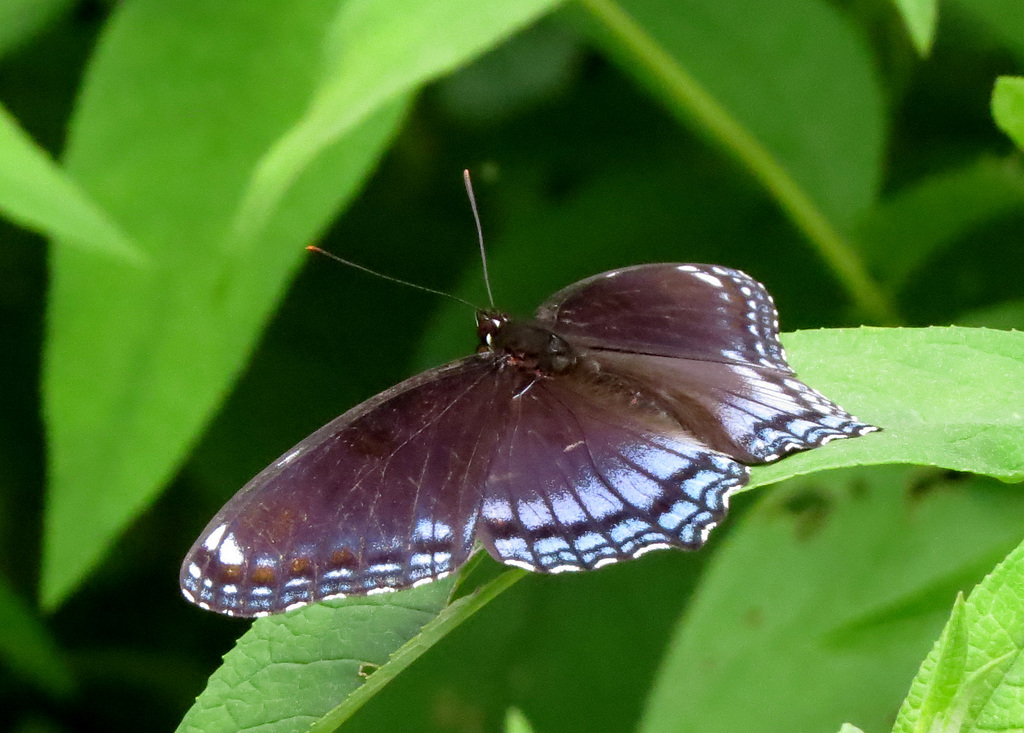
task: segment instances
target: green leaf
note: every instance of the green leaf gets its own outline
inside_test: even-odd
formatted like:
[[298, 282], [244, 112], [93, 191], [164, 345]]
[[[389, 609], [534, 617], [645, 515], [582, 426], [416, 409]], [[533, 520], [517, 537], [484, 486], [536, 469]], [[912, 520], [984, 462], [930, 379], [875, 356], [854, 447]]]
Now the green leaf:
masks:
[[0, 665], [49, 695], [60, 698], [67, 697], [74, 689], [74, 680], [65, 660], [51, 634], [38, 617], [14, 591], [4, 578], [0, 577]]
[[[920, 707], [920, 716], [914, 726], [914, 733], [932, 733], [947, 711], [952, 708], [958, 690], [964, 682], [968, 649], [968, 636], [966, 627], [963, 595], [959, 594], [954, 604], [951, 617], [937, 643], [937, 653], [934, 666], [926, 683]], [[938, 730], [945, 730], [944, 726], [939, 725]]]
[[520, 709], [512, 707], [507, 711], [505, 721], [505, 733], [534, 733], [533, 729], [525, 715]]
[[305, 254], [302, 250], [355, 194], [399, 125], [406, 107], [401, 101], [381, 109], [328, 149], [291, 189], [248, 257], [234, 258], [223, 247], [234, 209], [257, 161], [306, 106], [317, 81], [323, 32], [336, 10], [336, 0], [284, 3], [271, 0], [196, 5], [182, 0], [145, 0], [117, 5], [91, 62], [71, 125], [66, 167], [95, 201], [119, 221], [156, 265], [133, 273], [58, 240], [54, 250], [43, 385], [50, 482], [46, 511], [41, 591], [45, 606], [53, 607], [67, 596], [107, 551], [116, 537], [171, 478], [245, 363], [264, 324]]
[[921, 56], [927, 56], [931, 50], [936, 30], [938, 18], [938, 5], [937, 0], [894, 0], [895, 5], [903, 19], [913, 44]]
[[590, 14], [590, 26], [624, 68], [645, 83], [670, 111], [728, 150], [774, 198], [839, 277], [860, 307], [878, 321], [894, 321], [891, 305], [866, 272], [844, 230], [872, 204], [879, 187], [883, 142], [882, 97], [873, 77], [871, 56], [839, 13], [817, 0], [792, 0], [758, 5], [735, 0], [710, 3], [688, 0], [667, 5], [656, 0], [583, 0], [579, 5]]
[[[735, 524], [711, 559], [699, 589], [674, 634], [652, 692], [641, 730], [645, 733], [699, 731], [709, 733], [755, 730], [765, 733], [837, 729], [843, 720], [856, 720], [865, 730], [883, 730], [905, 692], [907, 680], [939, 631], [957, 591], [981, 578], [996, 558], [1018, 542], [1024, 497], [1019, 490], [984, 478], [947, 479], [940, 473], [897, 467], [848, 469], [789, 482], [772, 490]], [[743, 705], [736, 704], [737, 690], [742, 691]]]
[[[967, 733], [997, 730], [1018, 730], [1024, 727], [1024, 701], [1021, 696], [1020, 680], [1024, 642], [1024, 545], [1020, 545], [973, 590], [964, 606], [962, 623], [967, 641], [962, 673], [945, 681], [946, 686], [956, 682], [955, 696], [943, 695], [946, 706], [937, 710], [927, 705], [934, 700], [929, 694], [939, 683], [936, 678], [942, 675], [943, 641], [954, 632], [948, 628], [922, 664], [897, 718], [893, 733], [915, 733], [921, 729], [930, 713], [943, 724], [937, 728], [944, 733]], [[955, 609], [951, 625], [957, 621]]]
[[137, 266], [147, 260], [120, 229], [47, 155], [18, 125], [16, 120], [0, 105], [0, 212], [17, 224], [41, 234], [65, 239], [68, 243], [110, 258], [114, 261]]
[[471, 615], [524, 575], [520, 570], [507, 571], [476, 592], [445, 606], [456, 580], [452, 578], [400, 593], [316, 604], [282, 616], [259, 619], [226, 656], [222, 666], [211, 678], [208, 686], [177, 730], [210, 733], [258, 727], [267, 733], [282, 733], [307, 730], [322, 733], [333, 731], [405, 668]]
[[924, 263], [982, 224], [1001, 215], [1024, 210], [1024, 176], [1018, 161], [984, 158], [970, 164], [916, 181], [870, 211], [858, 224], [855, 231], [863, 253], [875, 272], [894, 290], [904, 286]]
[[559, 4], [560, 0], [523, 0], [513, 3], [491, 0], [353, 0], [341, 6], [329, 32], [326, 65], [318, 87], [302, 117], [274, 145], [261, 160], [234, 221], [238, 247], [243, 251], [293, 182], [323, 148], [333, 143], [383, 103], [408, 93], [475, 58]]
[[413, 637], [445, 607], [455, 579], [449, 579], [405, 592], [315, 604], [287, 614], [260, 619], [238, 640], [178, 728], [179, 732], [196, 731], [211, 733], [259, 728], [270, 733], [307, 730], [342, 699], [381, 673], [392, 654]]
[[952, 327], [915, 329], [841, 329], [797, 332], [783, 336], [790, 363], [803, 380], [867, 421], [884, 428], [881, 433], [854, 440], [839, 441], [823, 449], [795, 455], [773, 465], [753, 469], [751, 487], [826, 468], [883, 463], [912, 463], [988, 475], [1007, 481], [1024, 481], [1024, 368], [1024, 333]]
[[1024, 77], [1016, 77], [1002, 76], [997, 79], [992, 98], [992, 114], [997, 124], [1015, 143], [1018, 147], [1024, 150]]

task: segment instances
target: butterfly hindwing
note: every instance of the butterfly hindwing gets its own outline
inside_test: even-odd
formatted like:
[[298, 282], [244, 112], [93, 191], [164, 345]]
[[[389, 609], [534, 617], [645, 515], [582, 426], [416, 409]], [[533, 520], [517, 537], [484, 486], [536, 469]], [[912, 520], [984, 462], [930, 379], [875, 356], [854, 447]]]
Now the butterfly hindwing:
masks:
[[307, 438], [252, 480], [211, 521], [186, 558], [180, 575], [183, 592], [198, 604], [229, 615], [250, 616], [277, 612], [325, 598], [405, 588], [442, 577], [463, 563], [470, 553], [479, 509], [479, 491], [500, 434], [488, 429], [495, 363], [481, 354], [415, 377], [353, 409]]
[[724, 518], [729, 493], [747, 482], [747, 467], [695, 441], [656, 413], [623, 410], [620, 403], [598, 401], [590, 385], [573, 379], [534, 381], [513, 400], [505, 436], [496, 453], [484, 492], [479, 537], [492, 555], [503, 562], [541, 572], [594, 569], [608, 563], [638, 556], [648, 550], [673, 546], [696, 549], [703, 544], [709, 530]]

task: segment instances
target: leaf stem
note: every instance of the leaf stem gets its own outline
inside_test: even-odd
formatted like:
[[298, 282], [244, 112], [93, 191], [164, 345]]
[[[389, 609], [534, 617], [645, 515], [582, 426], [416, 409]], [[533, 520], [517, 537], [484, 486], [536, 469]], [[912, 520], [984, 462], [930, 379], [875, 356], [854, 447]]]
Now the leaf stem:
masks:
[[515, 569], [504, 572], [473, 593], [450, 604], [435, 618], [423, 626], [419, 633], [396, 651], [385, 665], [376, 670], [363, 685], [358, 688], [341, 703], [313, 724], [309, 729], [309, 733], [325, 733], [335, 730], [364, 704], [413, 662], [456, 627], [526, 575], [525, 571]]
[[679, 113], [688, 121], [697, 123], [704, 132], [734, 155], [770, 193], [793, 223], [800, 229], [835, 273], [865, 316], [878, 323], [897, 323], [899, 319], [889, 298], [870, 276], [852, 247], [778, 160], [632, 18], [613, 0], [578, 0], [579, 4], [593, 17], [640, 69], [647, 79], [658, 87], [669, 101], [672, 111]]

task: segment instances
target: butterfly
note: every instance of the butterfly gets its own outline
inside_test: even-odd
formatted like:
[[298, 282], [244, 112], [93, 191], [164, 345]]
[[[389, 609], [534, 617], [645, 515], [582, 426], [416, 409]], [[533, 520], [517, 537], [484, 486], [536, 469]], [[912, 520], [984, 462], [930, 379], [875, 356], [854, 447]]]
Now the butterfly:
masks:
[[184, 559], [179, 579], [184, 597], [203, 608], [232, 616], [255, 617], [287, 611], [321, 600], [401, 590], [445, 577], [465, 563], [478, 541], [498, 562], [542, 573], [591, 570], [662, 548], [699, 549], [727, 513], [729, 496], [749, 480], [749, 466], [770, 463], [795, 452], [877, 431], [796, 378], [779, 340], [777, 310], [765, 287], [741, 271], [717, 265], [646, 264], [606, 272], [575, 283], [549, 298], [530, 320], [516, 320], [496, 310], [477, 312], [478, 353], [412, 377], [348, 411], [299, 443], [245, 485], [212, 519]]

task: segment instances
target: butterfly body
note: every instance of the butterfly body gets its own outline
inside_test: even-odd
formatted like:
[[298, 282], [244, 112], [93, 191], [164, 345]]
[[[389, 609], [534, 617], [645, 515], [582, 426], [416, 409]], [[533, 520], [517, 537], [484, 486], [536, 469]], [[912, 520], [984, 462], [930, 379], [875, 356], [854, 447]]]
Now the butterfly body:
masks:
[[581, 354], [566, 340], [537, 322], [514, 320], [505, 314], [486, 311], [477, 313], [478, 333], [481, 342], [480, 351], [489, 351], [497, 356], [509, 359], [511, 363], [541, 375], [554, 375], [568, 372], [579, 364]]
[[410, 379], [357, 406], [314, 433], [254, 478], [213, 518], [184, 561], [180, 578], [184, 595], [198, 605], [230, 615], [255, 616], [288, 610], [317, 600], [408, 588], [445, 576], [467, 560], [477, 540], [499, 561], [539, 572], [588, 570], [664, 547], [699, 548], [726, 512], [729, 494], [748, 481], [748, 465], [770, 462], [840, 437], [853, 437], [873, 430], [795, 378], [779, 342], [775, 307], [763, 286], [739, 271], [714, 265], [660, 264], [638, 266], [596, 275], [555, 294], [528, 321], [489, 311], [477, 313], [478, 353]]

